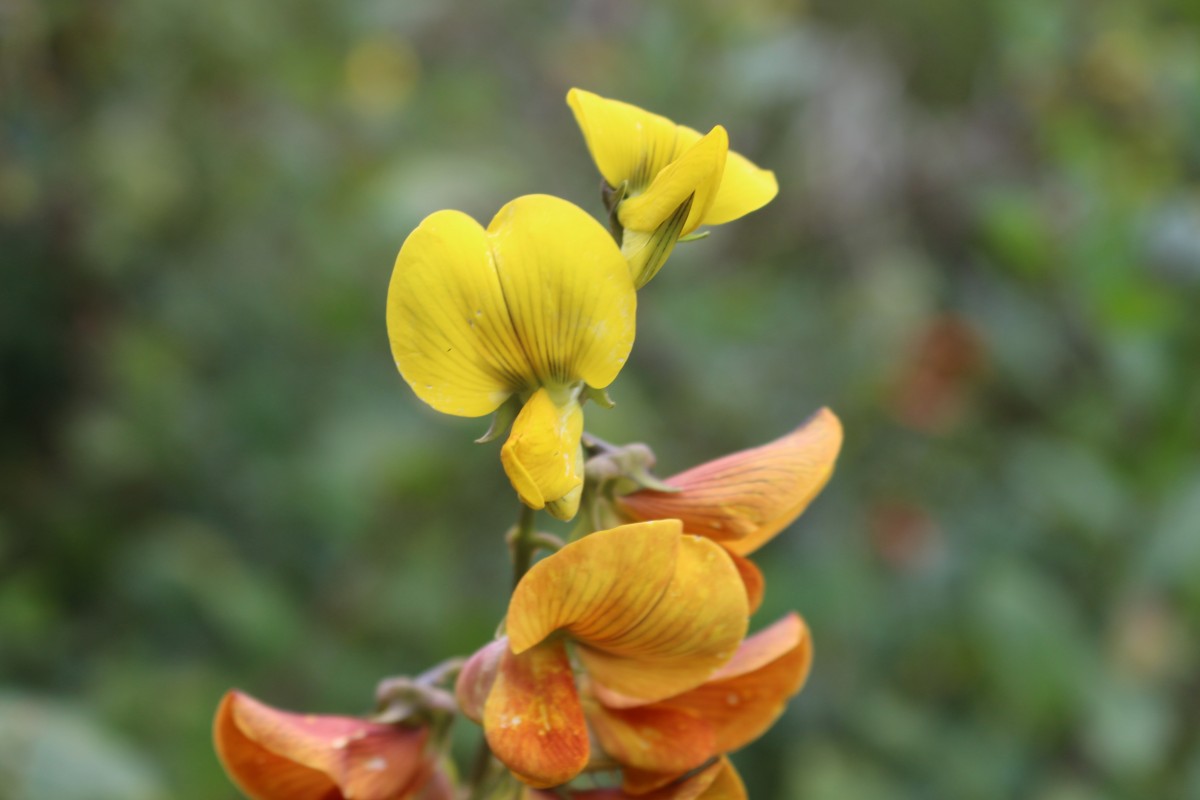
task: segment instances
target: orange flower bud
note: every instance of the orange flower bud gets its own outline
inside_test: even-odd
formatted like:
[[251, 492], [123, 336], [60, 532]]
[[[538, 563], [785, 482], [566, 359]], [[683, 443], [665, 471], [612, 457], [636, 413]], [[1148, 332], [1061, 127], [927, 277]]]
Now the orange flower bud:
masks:
[[[445, 796], [445, 779], [430, 780], [435, 771], [430, 756], [424, 751], [429, 730], [377, 723], [351, 717], [303, 715], [277, 710], [235, 690], [224, 696], [214, 721], [214, 737], [217, 754], [232, 781], [253, 800], [402, 800]], [[427, 783], [434, 792], [418, 794]]]

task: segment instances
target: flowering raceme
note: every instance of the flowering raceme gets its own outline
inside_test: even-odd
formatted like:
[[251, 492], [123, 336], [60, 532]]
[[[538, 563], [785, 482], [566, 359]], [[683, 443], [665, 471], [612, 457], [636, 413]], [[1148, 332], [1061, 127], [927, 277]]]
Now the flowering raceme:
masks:
[[602, 390], [618, 375], [634, 340], [636, 297], [625, 262], [612, 239], [594, 219], [567, 201], [544, 195], [528, 195], [503, 206], [486, 230], [465, 214], [444, 210], [427, 217], [403, 244], [395, 263], [387, 300], [387, 323], [393, 356], [401, 374], [421, 399], [442, 413], [471, 417], [492, 413], [508, 401], [522, 404], [501, 455], [504, 468], [524, 504], [566, 520], [575, 515], [582, 489], [582, 411], [579, 397], [589, 387]]
[[[611, 232], [574, 204], [546, 195], [521, 196], [502, 207], [486, 228], [458, 210], [433, 212], [406, 238], [396, 257], [387, 294], [387, 330], [396, 367], [419, 398], [439, 412], [466, 417], [496, 416], [482, 442], [508, 434], [499, 457], [521, 504], [517, 523], [506, 534], [515, 585], [497, 635], [468, 658], [451, 658], [417, 675], [381, 679], [370, 719], [282, 712], [234, 690], [221, 701], [214, 724], [215, 749], [230, 778], [254, 800], [746, 800], [748, 794], [728, 755], [764, 734], [807, 680], [813, 653], [808, 626], [795, 612], [748, 636], [749, 620], [766, 591], [763, 574], [748, 557], [801, 514], [830, 478], [842, 443], [841, 423], [827, 408], [776, 441], [697, 466], [663, 481], [651, 474], [655, 453], [645, 444], [614, 445], [584, 432], [583, 404], [589, 399], [611, 406], [605, 391], [623, 367], [634, 343], [637, 290], [655, 275], [680, 239], [702, 226], [726, 223], [767, 204], [777, 192], [774, 175], [730, 150], [723, 126], [703, 134], [628, 104], [573, 88], [567, 99], [601, 175]], [[449, 728], [460, 715], [482, 725], [482, 738], [469, 774], [454, 769]], [[563, 521], [579, 516], [566, 541], [537, 528], [539, 509]]]
[[665, 479], [664, 483], [678, 491], [670, 492], [646, 489], [614, 498], [617, 514], [627, 521], [679, 518], [686, 532], [715, 540], [730, 553], [745, 582], [754, 610], [760, 605], [764, 579], [756, 566], [746, 557], [764, 545], [802, 513], [830, 479], [842, 442], [842, 428], [837, 416], [823, 408], [801, 426], [773, 442], [716, 459]]
[[630, 104], [605, 98], [577, 88], [569, 91], [567, 99], [593, 158], [604, 179], [610, 211], [621, 232], [621, 249], [628, 260], [638, 289], [650, 281], [663, 265], [678, 239], [695, 231], [700, 226], [730, 222], [767, 204], [779, 190], [773, 172], [761, 169], [729, 148], [726, 130], [718, 124], [706, 135]]

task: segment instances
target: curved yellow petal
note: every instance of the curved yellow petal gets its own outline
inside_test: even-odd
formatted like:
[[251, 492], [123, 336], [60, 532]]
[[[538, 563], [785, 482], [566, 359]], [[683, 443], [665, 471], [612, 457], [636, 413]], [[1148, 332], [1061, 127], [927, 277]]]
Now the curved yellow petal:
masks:
[[441, 211], [427, 217], [405, 241], [396, 259], [387, 296], [387, 324], [393, 357], [400, 372], [419, 397], [440, 412], [461, 416], [482, 416], [495, 410], [508, 396], [529, 386], [536, 378], [516, 334], [489, 248], [484, 229], [468, 216], [456, 211]]
[[485, 705], [483, 723], [488, 744], [494, 754], [522, 781], [537, 788], [555, 786], [571, 780], [586, 766], [590, 752], [587, 728], [570, 661], [561, 639], [544, 643], [518, 654], [506, 650], [502, 655], [496, 679]]
[[747, 627], [748, 604], [743, 584], [727, 553], [707, 539], [680, 535], [680, 525], [675, 519], [624, 526], [591, 534], [539, 562], [525, 575], [510, 599], [507, 627], [513, 652], [522, 652], [561, 628], [578, 642], [577, 655], [594, 681], [594, 692], [610, 707], [640, 705], [683, 692], [701, 683], [733, 655]]
[[699, 224], [706, 225], [722, 224], [741, 217], [764, 206], [778, 194], [778, 186], [774, 173], [756, 166], [749, 159], [731, 150], [727, 157], [719, 188], [713, 201]]
[[604, 98], [586, 91], [575, 88], [568, 92], [567, 101], [583, 134], [588, 148], [601, 174], [610, 186], [616, 187], [625, 181], [634, 189], [644, 188], [676, 155], [677, 126], [668, 119], [623, 102]]
[[618, 213], [618, 218], [624, 228], [639, 231], [653, 231], [689, 198], [693, 198], [692, 205], [680, 235], [685, 235], [694, 230], [709, 211], [722, 179], [728, 151], [728, 137], [724, 128], [718, 125], [692, 145], [658, 173], [645, 191], [622, 201]]
[[824, 408], [796, 430], [766, 445], [728, 455], [666, 479], [666, 483], [679, 489], [675, 494], [645, 490], [616, 499], [617, 508], [629, 519], [640, 520], [672, 518], [681, 520], [686, 531], [718, 541], [738, 556], [751, 554], [799, 516], [830, 479], [842, 441], [842, 427], [836, 415]]
[[583, 413], [577, 401], [570, 399], [562, 406], [556, 404], [547, 389], [541, 388], [530, 397], [515, 420], [508, 438], [501, 450], [501, 459], [505, 471], [523, 503], [534, 509], [540, 509], [573, 493], [576, 497], [575, 508], [583, 482], [580, 465], [580, 443], [583, 427]]
[[592, 217], [569, 202], [546, 195], [526, 195], [506, 204], [489, 224], [487, 236], [504, 300], [521, 347], [541, 386], [564, 386], [581, 380], [594, 387], [603, 388], [614, 380], [631, 351], [635, 331], [636, 294], [624, 257], [608, 232]]
[[792, 613], [745, 641], [731, 661], [702, 686], [654, 705], [653, 709], [691, 714], [713, 727], [716, 736], [715, 747], [718, 752], [729, 752], [739, 749], [763, 734], [783, 712], [787, 701], [801, 689], [807, 678], [812, 663], [812, 644], [808, 629], [800, 616]]

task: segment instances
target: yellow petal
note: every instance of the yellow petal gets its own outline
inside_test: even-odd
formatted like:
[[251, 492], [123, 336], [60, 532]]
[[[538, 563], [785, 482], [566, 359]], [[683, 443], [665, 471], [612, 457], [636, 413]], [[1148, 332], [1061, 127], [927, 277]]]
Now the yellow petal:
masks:
[[800, 690], [807, 678], [812, 662], [812, 645], [808, 629], [799, 615], [793, 613], [746, 640], [731, 661], [702, 686], [654, 705], [653, 709], [691, 714], [713, 726], [716, 735], [715, 744], [717, 752], [729, 752], [739, 749], [763, 734], [784, 710], [787, 700]]
[[774, 173], [760, 168], [738, 153], [730, 151], [726, 161], [723, 175], [715, 198], [700, 224], [705, 225], [716, 225], [734, 220], [762, 207], [772, 200], [778, 192], [778, 186]]
[[732, 656], [746, 630], [748, 610], [746, 591], [727, 553], [707, 539], [681, 535], [677, 520], [623, 526], [591, 534], [539, 562], [524, 576], [510, 600], [507, 625], [513, 651], [522, 652], [561, 628], [578, 642], [577, 654], [594, 682], [594, 692], [610, 707], [640, 705], [680, 693], [701, 683]]
[[394, 800], [418, 789], [429, 779], [433, 768], [423, 753], [428, 729], [406, 729], [349, 717], [294, 714], [277, 710], [241, 693], [229, 692], [222, 701], [214, 725], [214, 738], [218, 755], [233, 781], [254, 800], [326, 800], [351, 796], [357, 800]]
[[487, 236], [505, 302], [520, 345], [541, 386], [564, 386], [581, 380], [594, 387], [603, 388], [614, 380], [631, 350], [635, 331], [636, 295], [624, 257], [608, 232], [588, 214], [567, 201], [545, 195], [527, 195], [510, 202], [499, 211], [488, 227]]
[[540, 509], [550, 502], [561, 500], [582, 487], [580, 444], [583, 427], [583, 412], [576, 400], [570, 399], [562, 406], [556, 405], [547, 389], [541, 388], [527, 401], [515, 420], [510, 434], [501, 451], [502, 464], [521, 500], [531, 508]]
[[571, 780], [586, 766], [589, 754], [588, 733], [570, 662], [562, 640], [554, 640], [529, 649], [517, 655], [506, 650], [501, 658], [498, 674], [484, 709], [484, 726], [487, 742], [492, 751], [519, 779], [537, 788], [555, 786]]
[[676, 155], [677, 126], [668, 119], [623, 102], [604, 98], [587, 91], [573, 89], [568, 92], [567, 101], [584, 136], [588, 148], [601, 174], [610, 186], [616, 187], [626, 181], [634, 190], [646, 186]]
[[[583, 480], [561, 497], [554, 500], [546, 500], [546, 511], [559, 520], [568, 521], [574, 518], [580, 506], [583, 489]], [[575, 451], [574, 471], [576, 475], [583, 476], [585, 468], [585, 461], [582, 447], [577, 445]], [[580, 413], [580, 433], [582, 433], [582, 413]]]
[[842, 427], [835, 414], [824, 408], [795, 431], [767, 445], [735, 453], [691, 469], [665, 480], [681, 491], [668, 493], [645, 490], [616, 499], [618, 509], [628, 518], [638, 520], [674, 518], [682, 520], [686, 531], [718, 541], [738, 556], [752, 553], [799, 516], [829, 480], [842, 442]]
[[708, 212], [722, 179], [728, 150], [728, 137], [724, 127], [716, 126], [705, 136], [697, 141], [659, 172], [645, 191], [622, 201], [618, 213], [619, 220], [626, 229], [642, 231], [653, 231], [689, 198], [694, 197], [691, 208], [680, 235], [685, 235], [695, 229]]
[[483, 228], [468, 216], [456, 211], [441, 211], [427, 217], [405, 241], [396, 260], [387, 297], [387, 324], [393, 357], [400, 372], [419, 397], [440, 412], [462, 416], [482, 416], [495, 410], [509, 395], [530, 385], [536, 379], [515, 331]]

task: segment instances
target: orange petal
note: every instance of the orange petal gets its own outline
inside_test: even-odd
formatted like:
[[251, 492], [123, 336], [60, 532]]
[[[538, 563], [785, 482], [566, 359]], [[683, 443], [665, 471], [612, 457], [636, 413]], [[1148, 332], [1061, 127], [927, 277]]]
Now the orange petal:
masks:
[[669, 478], [665, 482], [682, 490], [674, 494], [644, 490], [617, 499], [618, 508], [632, 520], [673, 519], [682, 519], [685, 531], [723, 542], [734, 554], [749, 555], [798, 517], [829, 480], [842, 442], [842, 425], [829, 409], [822, 409], [803, 425], [787, 435], [768, 444], [722, 457]]
[[800, 690], [808, 676], [812, 658], [811, 639], [806, 625], [798, 614], [792, 613], [755, 635], [747, 638], [731, 661], [701, 687], [655, 705], [654, 707], [690, 713], [713, 725], [716, 736], [716, 750], [721, 753], [737, 750], [762, 735], [784, 710], [786, 701]]
[[303, 715], [279, 711], [237, 691], [230, 691], [221, 702], [213, 728], [217, 753], [232, 780], [253, 800], [333, 800], [351, 796], [358, 800], [394, 800], [416, 790], [428, 778], [429, 770], [423, 751], [428, 732], [424, 729], [407, 729], [348, 717]]
[[[712, 765], [684, 780], [672, 784], [673, 776], [630, 769], [623, 770], [623, 792], [611, 796], [615, 798], [638, 798], [642, 800], [746, 800], [747, 796], [740, 777], [727, 758], [723, 757]], [[582, 793], [574, 796], [580, 800], [597, 800], [597, 796]]]
[[485, 703], [496, 680], [501, 658], [509, 648], [507, 636], [486, 645], [471, 656], [463, 666], [456, 681], [456, 699], [462, 713], [474, 722], [482, 724]]
[[729, 554], [744, 584], [749, 604], [749, 612], [752, 616], [760, 607], [765, 593], [765, 578], [755, 563], [744, 557], [731, 552]]
[[523, 652], [561, 628], [579, 642], [578, 656], [594, 681], [596, 694], [610, 707], [641, 705], [694, 688], [732, 657], [746, 629], [748, 612], [746, 593], [727, 552], [704, 538], [681, 535], [678, 520], [633, 524], [591, 534], [539, 562], [524, 576], [510, 600], [507, 626], [513, 652]]
[[609, 709], [594, 701], [588, 701], [585, 706], [589, 722], [602, 749], [623, 766], [679, 775], [699, 766], [716, 754], [713, 727], [690, 712], [656, 706], [625, 709]]
[[487, 741], [494, 754], [521, 780], [537, 788], [556, 786], [572, 779], [586, 766], [589, 755], [588, 733], [570, 662], [562, 640], [554, 640], [517, 654], [506, 650], [502, 655], [496, 681], [484, 707], [484, 727]]

